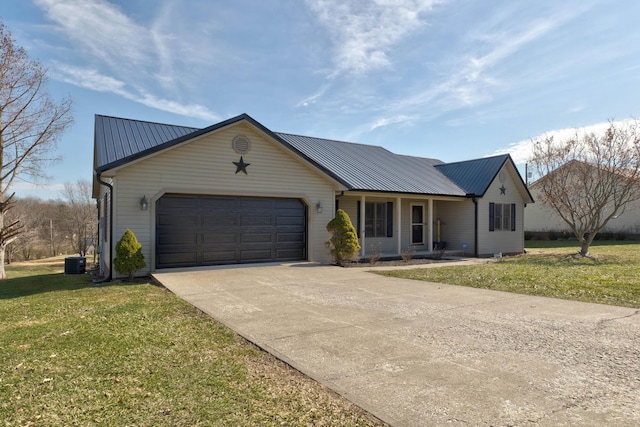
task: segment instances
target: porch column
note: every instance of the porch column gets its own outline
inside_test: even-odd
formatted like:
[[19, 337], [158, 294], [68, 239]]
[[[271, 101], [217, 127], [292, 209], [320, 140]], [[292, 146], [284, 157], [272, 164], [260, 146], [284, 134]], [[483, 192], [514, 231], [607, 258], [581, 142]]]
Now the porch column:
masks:
[[360, 235], [361, 257], [365, 257], [365, 210], [366, 210], [365, 206], [366, 198], [363, 194], [360, 199], [361, 208], [360, 211], [360, 231], [359, 229]]
[[431, 251], [433, 250], [433, 199], [428, 199], [428, 234], [427, 241], [429, 245], [428, 250]]
[[396, 221], [398, 225], [397, 230], [397, 250], [399, 256], [402, 252], [402, 219], [401, 215], [402, 211], [401, 206], [401, 198], [397, 196], [396, 201]]

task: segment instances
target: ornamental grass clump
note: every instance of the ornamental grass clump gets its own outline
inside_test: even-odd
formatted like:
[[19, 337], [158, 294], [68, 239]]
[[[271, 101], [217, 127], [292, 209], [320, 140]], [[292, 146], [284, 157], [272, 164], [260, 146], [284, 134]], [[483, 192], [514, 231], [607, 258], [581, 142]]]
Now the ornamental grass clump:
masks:
[[138, 241], [134, 233], [128, 228], [116, 245], [116, 257], [114, 260], [114, 267], [117, 272], [121, 274], [126, 274], [129, 280], [131, 281], [135, 272], [140, 269], [145, 267], [146, 265], [141, 249], [141, 245]]
[[329, 240], [326, 244], [334, 261], [338, 265], [343, 266], [347, 263], [355, 258], [360, 248], [356, 231], [352, 224], [349, 216], [345, 211], [338, 209], [335, 216], [327, 225], [327, 230], [332, 234]]

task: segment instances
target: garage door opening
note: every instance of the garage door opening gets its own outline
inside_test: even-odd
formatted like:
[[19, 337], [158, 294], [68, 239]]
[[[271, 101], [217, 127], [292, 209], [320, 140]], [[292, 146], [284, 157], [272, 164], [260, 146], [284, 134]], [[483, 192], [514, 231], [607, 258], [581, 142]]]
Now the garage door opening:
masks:
[[250, 263], [296, 261], [307, 260], [307, 206], [299, 199], [228, 196], [221, 196], [166, 194], [156, 202], [156, 268], [168, 268]]

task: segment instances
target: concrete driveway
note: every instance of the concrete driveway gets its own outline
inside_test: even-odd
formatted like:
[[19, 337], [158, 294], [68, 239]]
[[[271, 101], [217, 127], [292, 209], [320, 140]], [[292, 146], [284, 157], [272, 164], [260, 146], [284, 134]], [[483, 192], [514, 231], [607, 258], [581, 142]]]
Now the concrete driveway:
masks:
[[480, 425], [493, 426], [640, 426], [640, 317], [639, 310], [574, 302], [385, 277], [369, 273], [367, 268], [343, 268], [302, 263], [298, 264], [233, 267], [183, 271], [171, 270], [153, 275], [170, 290], [251, 341], [385, 421], [394, 426]]

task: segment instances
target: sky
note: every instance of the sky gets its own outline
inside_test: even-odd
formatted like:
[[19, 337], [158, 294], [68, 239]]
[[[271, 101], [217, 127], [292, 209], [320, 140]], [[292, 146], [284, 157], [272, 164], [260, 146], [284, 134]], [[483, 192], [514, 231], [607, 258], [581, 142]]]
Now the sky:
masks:
[[382, 146], [393, 152], [452, 162], [510, 152], [522, 172], [531, 140], [546, 135], [564, 135], [578, 128], [598, 129], [610, 121], [640, 118], [640, 2], [625, 0], [482, 0], [1, 0], [0, 17], [16, 42], [48, 69], [48, 91], [58, 100], [69, 96], [73, 101], [74, 125], [61, 137], [56, 151], [62, 160], [47, 170], [51, 180], [33, 185], [26, 176], [12, 188], [18, 197], [59, 198], [64, 184], [93, 178], [93, 127], [96, 114], [203, 128], [245, 112], [270, 130]]

